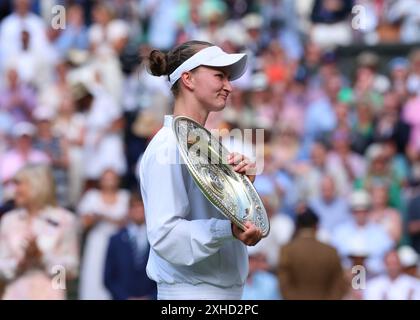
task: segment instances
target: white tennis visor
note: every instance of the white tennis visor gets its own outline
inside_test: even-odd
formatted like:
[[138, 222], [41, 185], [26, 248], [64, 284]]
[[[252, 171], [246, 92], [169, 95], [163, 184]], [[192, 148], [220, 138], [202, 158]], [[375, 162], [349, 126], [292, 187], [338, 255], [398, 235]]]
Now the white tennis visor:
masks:
[[246, 72], [247, 59], [247, 55], [243, 53], [235, 54], [231, 54], [224, 52], [219, 46], [211, 46], [201, 50], [185, 61], [173, 72], [169, 75], [169, 79], [171, 86], [180, 78], [183, 73], [193, 70], [199, 66], [220, 67], [227, 67], [230, 75], [229, 80], [235, 80], [242, 76]]

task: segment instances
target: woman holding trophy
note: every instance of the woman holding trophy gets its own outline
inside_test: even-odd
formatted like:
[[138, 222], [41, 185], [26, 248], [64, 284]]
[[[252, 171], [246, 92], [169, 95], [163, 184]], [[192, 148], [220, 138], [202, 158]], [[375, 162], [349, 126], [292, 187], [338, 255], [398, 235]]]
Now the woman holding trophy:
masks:
[[[165, 116], [163, 128], [154, 136], [141, 159], [139, 176], [144, 203], [148, 238], [151, 247], [147, 270], [148, 276], [158, 283], [158, 299], [241, 299], [242, 291], [248, 272], [248, 258], [246, 245], [252, 246], [259, 242], [263, 235], [262, 231], [251, 222], [246, 221], [241, 229], [218, 211], [197, 186], [185, 165], [180, 162], [176, 138], [172, 129], [174, 118], [178, 116], [185, 116], [204, 126], [209, 113], [223, 110], [232, 88], [230, 81], [239, 78], [246, 71], [246, 54], [228, 54], [218, 47], [206, 42], [198, 41], [189, 41], [166, 53], [153, 49], [148, 58], [148, 66], [151, 73], [156, 76], [167, 75], [175, 98], [174, 115]], [[246, 174], [252, 182], [256, 176], [248, 173], [255, 169], [255, 164], [245, 157], [237, 153], [230, 153], [227, 158], [227, 162], [237, 173]]]

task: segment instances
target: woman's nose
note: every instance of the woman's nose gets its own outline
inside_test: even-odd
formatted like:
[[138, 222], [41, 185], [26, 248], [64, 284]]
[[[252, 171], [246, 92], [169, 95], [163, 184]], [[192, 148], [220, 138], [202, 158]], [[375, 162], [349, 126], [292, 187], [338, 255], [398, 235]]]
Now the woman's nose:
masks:
[[230, 93], [232, 90], [232, 86], [230, 81], [226, 78], [224, 84], [224, 90], [228, 91]]

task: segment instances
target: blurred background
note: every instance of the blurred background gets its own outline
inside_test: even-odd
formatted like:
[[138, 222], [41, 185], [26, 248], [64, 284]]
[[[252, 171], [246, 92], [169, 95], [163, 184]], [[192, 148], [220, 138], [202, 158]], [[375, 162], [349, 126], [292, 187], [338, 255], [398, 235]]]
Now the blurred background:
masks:
[[[250, 273], [244, 290], [244, 299], [420, 299], [418, 256], [420, 252], [420, 0], [191, 0], [115, 0], [111, 1], [1, 0], [0, 7], [0, 295], [5, 299], [156, 299], [156, 287], [145, 274], [149, 246], [146, 239], [143, 206], [137, 180], [138, 162], [149, 141], [162, 125], [164, 115], [172, 112], [172, 97], [166, 77], [153, 77], [141, 66], [142, 58], [153, 48], [168, 50], [187, 40], [205, 40], [220, 46], [227, 52], [248, 52], [248, 70], [242, 78], [233, 82], [234, 90], [224, 111], [209, 117], [208, 128], [264, 129], [264, 171], [256, 178], [255, 186], [263, 200], [271, 220], [271, 234], [250, 250]], [[240, 141], [242, 150], [252, 150], [254, 141]]]

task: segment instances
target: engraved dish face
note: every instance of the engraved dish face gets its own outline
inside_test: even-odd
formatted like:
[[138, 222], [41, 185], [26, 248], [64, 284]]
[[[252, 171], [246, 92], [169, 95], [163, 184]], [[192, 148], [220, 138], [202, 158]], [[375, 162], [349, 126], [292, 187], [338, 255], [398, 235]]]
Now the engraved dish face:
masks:
[[268, 235], [270, 227], [266, 211], [260, 198], [253, 185], [247, 177], [234, 171], [232, 166], [226, 163], [229, 152], [210, 132], [195, 121], [187, 117], [179, 116], [173, 119], [173, 129], [181, 156], [194, 180], [207, 199], [223, 214], [239, 227], [245, 229], [244, 225], [246, 221], [250, 221], [262, 230], [264, 238]]

